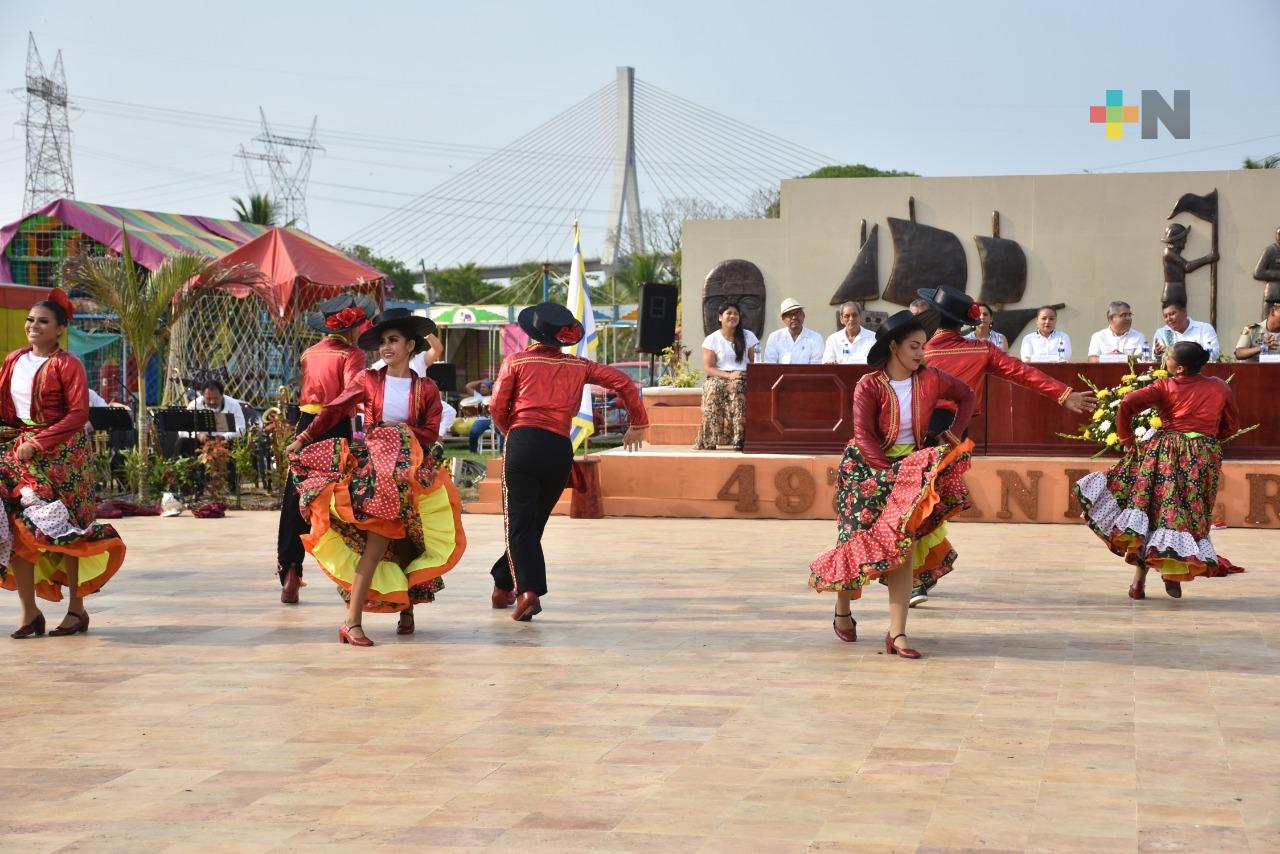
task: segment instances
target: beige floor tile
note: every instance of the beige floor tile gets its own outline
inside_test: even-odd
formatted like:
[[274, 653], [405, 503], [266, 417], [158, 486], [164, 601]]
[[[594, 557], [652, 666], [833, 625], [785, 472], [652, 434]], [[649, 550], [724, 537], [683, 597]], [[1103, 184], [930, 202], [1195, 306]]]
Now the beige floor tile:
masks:
[[[552, 588], [536, 621], [520, 625], [488, 607], [488, 560], [500, 549], [501, 519], [466, 516], [470, 550], [435, 604], [419, 609], [417, 635], [396, 638], [392, 615], [368, 615], [375, 649], [355, 650], [335, 643], [341, 601], [314, 567], [298, 607], [281, 607], [271, 570], [276, 516], [233, 512], [226, 520], [126, 519], [119, 526], [131, 548], [125, 569], [88, 605], [95, 618], [88, 636], [13, 642], [0, 676], [0, 710], [9, 725], [0, 750], [0, 848], [30, 851], [307, 851], [892, 852], [970, 849], [1060, 852], [1277, 850], [1280, 845], [1280, 618], [1265, 572], [1190, 585], [1182, 601], [1125, 599], [1125, 569], [1078, 528], [955, 525], [960, 567], [910, 619], [910, 634], [927, 658], [913, 663], [883, 655], [877, 643], [887, 620], [883, 590], [873, 588], [856, 607], [862, 642], [843, 645], [828, 633], [830, 600], [805, 589], [804, 561], [833, 536], [829, 523], [671, 520], [551, 520], [546, 538]], [[1267, 554], [1274, 533], [1233, 529], [1214, 534], [1226, 553]], [[0, 595], [0, 621], [16, 622], [15, 597]]]

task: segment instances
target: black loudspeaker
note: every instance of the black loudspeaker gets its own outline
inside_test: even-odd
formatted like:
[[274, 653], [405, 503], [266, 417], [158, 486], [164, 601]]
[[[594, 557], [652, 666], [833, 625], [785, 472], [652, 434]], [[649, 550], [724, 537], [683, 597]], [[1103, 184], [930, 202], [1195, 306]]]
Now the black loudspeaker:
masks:
[[457, 392], [457, 372], [456, 365], [451, 363], [438, 362], [427, 367], [427, 377], [435, 382], [441, 392]]
[[674, 344], [677, 319], [678, 289], [676, 285], [656, 283], [642, 283], [640, 287], [637, 332], [637, 350], [644, 353], [659, 354]]

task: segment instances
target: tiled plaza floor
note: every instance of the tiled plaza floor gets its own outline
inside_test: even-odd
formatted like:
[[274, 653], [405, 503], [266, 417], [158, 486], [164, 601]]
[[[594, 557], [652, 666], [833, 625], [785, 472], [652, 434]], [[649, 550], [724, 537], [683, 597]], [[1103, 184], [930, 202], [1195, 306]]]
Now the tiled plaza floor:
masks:
[[[93, 622], [88, 636], [8, 641], [0, 674], [0, 850], [13, 851], [447, 850], [712, 852], [901, 851], [979, 848], [1048, 851], [1274, 851], [1280, 849], [1280, 611], [1276, 596], [1276, 532], [1229, 530], [1214, 535], [1219, 548], [1251, 572], [1188, 585], [1182, 601], [1168, 600], [1156, 581], [1144, 603], [1125, 598], [1129, 572], [1078, 526], [955, 525], [961, 562], [926, 607], [912, 612], [909, 635], [928, 658], [914, 663], [881, 654], [888, 609], [879, 586], [856, 605], [862, 641], [844, 645], [830, 632], [831, 599], [807, 591], [805, 562], [833, 540], [833, 525], [822, 521], [552, 520], [548, 535], [552, 590], [542, 615], [525, 625], [489, 608], [487, 568], [501, 544], [501, 518], [466, 516], [471, 547], [436, 604], [419, 608], [417, 636], [396, 639], [393, 615], [366, 616], [375, 649], [344, 648], [335, 641], [341, 601], [316, 569], [298, 607], [281, 606], [272, 574], [276, 515], [237, 513], [224, 520], [124, 519], [130, 560], [107, 590], [89, 601]], [[17, 623], [16, 596], [0, 593], [0, 626]], [[45, 603], [52, 624], [63, 608]]]

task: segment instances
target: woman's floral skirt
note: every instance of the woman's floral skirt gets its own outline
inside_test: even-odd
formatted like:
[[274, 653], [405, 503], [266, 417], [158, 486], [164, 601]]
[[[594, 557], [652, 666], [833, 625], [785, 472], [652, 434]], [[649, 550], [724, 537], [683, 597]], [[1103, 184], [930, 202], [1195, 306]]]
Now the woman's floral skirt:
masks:
[[864, 586], [910, 559], [916, 584], [938, 579], [951, 571], [957, 555], [946, 536], [946, 520], [972, 505], [962, 474], [970, 468], [970, 440], [954, 448], [936, 447], [913, 451], [893, 461], [891, 467], [882, 470], [869, 465], [852, 441], [847, 447], [839, 469], [837, 484], [838, 531], [837, 546], [811, 563], [810, 586], [819, 591], [847, 591], [858, 599]]
[[3, 493], [6, 512], [0, 516], [0, 585], [9, 590], [17, 589], [8, 564], [14, 554], [35, 565], [36, 595], [48, 601], [60, 601], [67, 578], [64, 561], [68, 557], [78, 558], [78, 582], [76, 595], [83, 596], [99, 591], [122, 565], [127, 549], [113, 526], [95, 522], [94, 461], [89, 437], [82, 431], [49, 452], [39, 452], [25, 463], [16, 457], [16, 449], [38, 432], [34, 428], [24, 427], [18, 430], [6, 427], [0, 434], [0, 489]]
[[1132, 563], [1160, 571], [1165, 581], [1189, 581], [1198, 576], [1218, 577], [1242, 570], [1216, 552], [1209, 537], [1220, 478], [1222, 451], [1217, 439], [1163, 430], [1113, 465], [1108, 472], [1094, 472], [1079, 480], [1074, 488], [1089, 526], [1113, 553]]
[[419, 603], [431, 602], [443, 585], [442, 576], [456, 565], [467, 547], [461, 519], [461, 501], [449, 474], [426, 455], [413, 434], [401, 424], [381, 425], [368, 432], [364, 443], [334, 438], [310, 444], [291, 459], [291, 467], [298, 489], [301, 511], [311, 530], [300, 539], [348, 602], [355, 571], [366, 546], [368, 531], [380, 534], [392, 540], [375, 569], [364, 610], [374, 612], [398, 612]]
[[708, 377], [704, 380], [701, 408], [701, 424], [699, 434], [693, 445], [694, 449], [714, 450], [718, 446], [731, 446], [741, 449], [745, 439], [746, 413], [746, 379], [731, 379], [720, 377]]

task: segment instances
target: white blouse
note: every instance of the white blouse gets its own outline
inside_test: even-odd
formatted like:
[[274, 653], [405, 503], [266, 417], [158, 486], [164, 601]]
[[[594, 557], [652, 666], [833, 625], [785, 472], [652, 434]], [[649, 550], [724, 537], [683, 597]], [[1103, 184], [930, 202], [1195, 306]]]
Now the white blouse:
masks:
[[385, 377], [384, 396], [382, 411], [382, 416], [384, 423], [408, 423], [410, 414], [410, 396], [413, 377], [394, 377], [389, 375]]
[[14, 365], [11, 380], [11, 397], [15, 407], [17, 417], [25, 422], [30, 422], [34, 380], [39, 369], [48, 361], [49, 357], [40, 357], [29, 351], [21, 356]]
[[710, 350], [716, 354], [716, 368], [725, 371], [745, 371], [748, 363], [748, 354], [758, 343], [758, 337], [750, 330], [744, 330], [745, 346], [741, 360], [736, 360], [735, 355], [733, 341], [725, 338], [718, 329], [705, 338], [702, 345], [703, 349]]
[[900, 417], [899, 430], [894, 444], [914, 444], [912, 401], [913, 403], [912, 378], [908, 377], [907, 379], [895, 381], [891, 379], [890, 384], [899, 402], [899, 413]]

